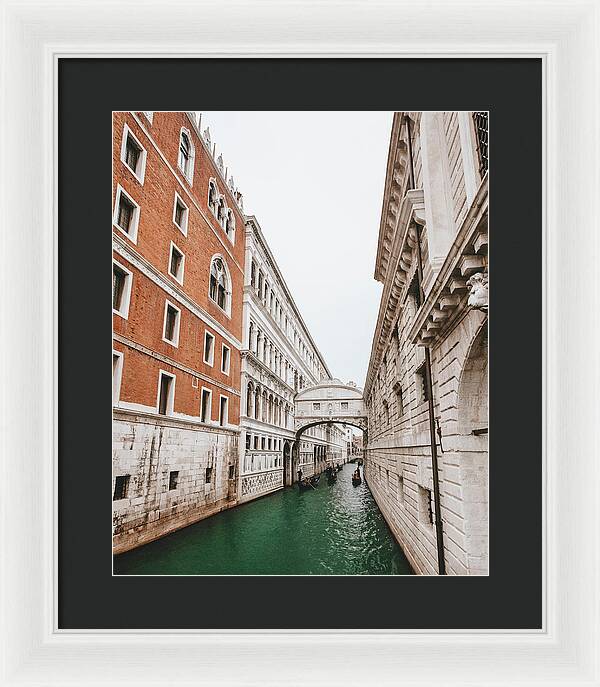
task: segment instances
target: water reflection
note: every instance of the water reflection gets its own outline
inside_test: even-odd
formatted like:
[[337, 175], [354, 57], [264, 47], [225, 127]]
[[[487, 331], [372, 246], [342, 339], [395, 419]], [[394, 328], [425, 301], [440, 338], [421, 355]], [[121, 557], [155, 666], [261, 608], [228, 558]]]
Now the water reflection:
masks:
[[373, 574], [396, 575], [411, 574], [410, 566], [390, 532], [365, 483], [353, 488], [351, 483], [352, 465], [347, 465], [339, 474], [336, 483], [330, 486], [323, 475], [317, 488], [300, 493], [296, 488], [289, 488], [245, 505], [221, 513], [145, 546], [115, 558], [114, 574], [230, 574], [249, 575], [272, 574], [324, 575]]

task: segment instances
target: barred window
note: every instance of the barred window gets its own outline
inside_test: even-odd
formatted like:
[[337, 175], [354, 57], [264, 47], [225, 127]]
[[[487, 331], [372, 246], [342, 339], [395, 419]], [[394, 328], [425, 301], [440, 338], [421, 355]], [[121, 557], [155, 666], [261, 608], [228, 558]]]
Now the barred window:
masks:
[[489, 119], [489, 112], [473, 112], [473, 119], [476, 137], [480, 176], [481, 174], [482, 178], [488, 170], [488, 141]]

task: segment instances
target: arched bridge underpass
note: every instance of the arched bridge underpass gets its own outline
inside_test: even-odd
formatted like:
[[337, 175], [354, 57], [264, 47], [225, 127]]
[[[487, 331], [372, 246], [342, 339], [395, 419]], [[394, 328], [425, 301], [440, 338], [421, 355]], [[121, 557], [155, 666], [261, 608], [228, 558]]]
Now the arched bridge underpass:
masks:
[[353, 384], [345, 384], [338, 379], [327, 379], [316, 385], [302, 389], [294, 398], [294, 418], [295, 440], [293, 448], [293, 460], [292, 473], [295, 477], [298, 465], [300, 438], [303, 432], [309, 428], [317, 425], [337, 423], [353, 426], [363, 431], [365, 445], [367, 441], [367, 415], [362, 390]]

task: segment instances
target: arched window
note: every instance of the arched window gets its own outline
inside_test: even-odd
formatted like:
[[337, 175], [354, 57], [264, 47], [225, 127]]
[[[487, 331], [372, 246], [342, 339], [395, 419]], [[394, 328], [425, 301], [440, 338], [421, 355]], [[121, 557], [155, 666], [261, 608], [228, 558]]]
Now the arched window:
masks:
[[214, 257], [211, 264], [209, 288], [209, 297], [223, 310], [229, 314], [230, 309], [230, 297], [231, 291], [229, 278], [224, 261], [219, 257]]
[[260, 405], [260, 398], [261, 400], [260, 390], [258, 386], [255, 390], [254, 397], [254, 415], [255, 419], [259, 419]]
[[212, 211], [212, 212], [216, 214], [218, 194], [216, 184], [212, 178], [209, 182], [208, 195], [208, 206]]
[[220, 197], [218, 201], [217, 208], [217, 219], [221, 225], [224, 225], [225, 219], [225, 215], [226, 211], [224, 198]]
[[252, 382], [248, 382], [247, 388], [246, 407], [246, 414], [248, 417], [252, 417], [252, 411], [253, 391], [253, 387]]
[[268, 404], [268, 399], [266, 390], [264, 390], [262, 395], [261, 404], [261, 409], [262, 411], [261, 416], [261, 420], [264, 422], [268, 421], [267, 420]]
[[232, 242], [234, 241], [235, 229], [235, 218], [232, 210], [230, 208], [227, 212], [225, 223], [225, 232]]
[[195, 152], [191, 139], [189, 131], [182, 129], [180, 135], [179, 153], [178, 160], [178, 165], [180, 169], [189, 182], [192, 183]]

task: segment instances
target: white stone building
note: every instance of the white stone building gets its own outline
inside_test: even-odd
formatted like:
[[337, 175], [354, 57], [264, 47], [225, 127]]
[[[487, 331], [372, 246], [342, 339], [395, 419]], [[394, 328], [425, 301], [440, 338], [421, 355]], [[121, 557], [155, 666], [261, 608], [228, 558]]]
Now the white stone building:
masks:
[[[394, 113], [375, 272], [375, 278], [384, 285], [364, 393], [369, 420], [364, 469], [372, 494], [417, 574], [436, 574], [445, 567], [446, 574], [488, 574], [488, 525], [487, 262], [488, 234], [487, 113], [473, 112]], [[438, 466], [441, 524], [439, 541], [436, 536], [435, 477], [432, 467], [432, 434]], [[443, 561], [438, 560], [438, 550], [443, 550]]]
[[243, 303], [243, 338], [241, 383], [242, 393], [239, 490], [239, 502], [248, 501], [291, 484], [297, 479], [296, 472], [300, 468], [305, 476], [309, 475], [331, 455], [340, 453], [343, 441], [341, 428], [322, 426], [312, 428], [300, 437], [298, 463], [292, 463], [292, 449], [296, 438], [294, 424], [294, 396], [299, 390], [331, 377], [328, 367], [309, 333], [255, 217], [249, 216], [246, 225], [245, 279]]

